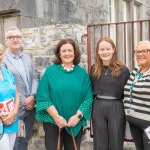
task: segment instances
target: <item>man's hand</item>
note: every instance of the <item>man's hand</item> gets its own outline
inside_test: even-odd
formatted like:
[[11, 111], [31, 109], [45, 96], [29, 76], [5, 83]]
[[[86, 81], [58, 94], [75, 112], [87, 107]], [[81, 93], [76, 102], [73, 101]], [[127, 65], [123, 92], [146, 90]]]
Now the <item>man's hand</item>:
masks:
[[27, 110], [32, 110], [33, 109], [35, 104], [34, 97], [35, 96], [30, 96], [25, 100], [24, 104], [24, 108]]

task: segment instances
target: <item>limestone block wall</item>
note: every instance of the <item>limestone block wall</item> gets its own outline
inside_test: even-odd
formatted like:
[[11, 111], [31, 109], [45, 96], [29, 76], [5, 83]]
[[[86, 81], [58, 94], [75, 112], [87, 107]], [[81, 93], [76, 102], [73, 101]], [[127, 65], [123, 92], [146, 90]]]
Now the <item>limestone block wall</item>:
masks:
[[53, 49], [60, 39], [67, 38], [71, 38], [75, 40], [79, 45], [81, 50], [82, 55], [81, 60], [81, 64], [86, 70], [87, 68], [87, 50], [86, 37], [84, 36], [86, 33], [86, 26], [76, 25], [78, 24], [73, 25], [69, 25], [65, 24], [61, 25], [58, 24], [58, 25], [47, 26], [38, 28], [32, 28], [22, 29], [24, 40], [24, 47], [23, 45], [25, 52], [26, 52], [30, 54], [32, 58], [38, 72], [40, 75], [45, 69], [45, 68], [51, 64], [54, 58], [54, 56]]

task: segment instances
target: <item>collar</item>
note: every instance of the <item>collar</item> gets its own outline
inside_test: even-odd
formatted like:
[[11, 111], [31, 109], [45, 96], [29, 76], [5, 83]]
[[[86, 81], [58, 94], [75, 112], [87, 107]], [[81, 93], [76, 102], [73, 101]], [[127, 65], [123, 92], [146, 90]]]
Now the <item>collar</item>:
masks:
[[[144, 72], [143, 73], [144, 76], [150, 74], [150, 67], [148, 65], [148, 69]], [[140, 65], [136, 67], [138, 72], [140, 72], [141, 66]]]
[[10, 52], [10, 49], [7, 49], [6, 51], [6, 55], [11, 58], [18, 59], [23, 57], [23, 52], [20, 52], [20, 50], [18, 55], [19, 56], [17, 56]]

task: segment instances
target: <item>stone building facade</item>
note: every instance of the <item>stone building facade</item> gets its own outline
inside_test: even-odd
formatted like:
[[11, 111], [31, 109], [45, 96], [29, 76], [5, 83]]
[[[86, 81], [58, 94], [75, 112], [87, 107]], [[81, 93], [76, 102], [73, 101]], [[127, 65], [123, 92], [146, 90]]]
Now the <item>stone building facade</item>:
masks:
[[85, 0], [29, 0], [0, 0], [0, 34], [3, 36], [0, 36], [0, 42], [4, 42], [4, 31], [9, 27], [14, 25], [20, 28], [30, 28], [42, 26], [61, 24], [79, 24], [85, 26], [88, 24], [91, 24], [107, 22], [113, 22], [126, 21], [133, 20], [146, 19], [150, 18], [150, 0]]
[[[92, 24], [108, 22], [117, 22], [133, 20], [139, 20], [150, 19], [150, 0], [4, 0], [0, 0], [0, 43], [4, 43], [4, 34], [5, 30], [11, 26], [17, 26], [22, 29], [24, 40], [24, 48], [26, 52], [30, 54], [36, 67], [39, 77], [42, 75], [46, 67], [51, 64], [54, 57], [53, 50], [54, 46], [60, 39], [65, 38], [72, 38], [76, 40], [80, 47], [82, 52], [81, 65], [87, 70], [87, 37], [85, 36], [87, 33], [87, 24]], [[41, 123], [36, 122], [34, 126], [34, 133], [29, 145], [29, 150], [44, 150], [44, 135]], [[89, 131], [85, 130], [86, 133], [83, 139], [82, 146], [82, 150], [92, 150], [92, 140], [89, 136]], [[130, 146], [125, 147], [132, 147], [132, 145], [128, 145]]]

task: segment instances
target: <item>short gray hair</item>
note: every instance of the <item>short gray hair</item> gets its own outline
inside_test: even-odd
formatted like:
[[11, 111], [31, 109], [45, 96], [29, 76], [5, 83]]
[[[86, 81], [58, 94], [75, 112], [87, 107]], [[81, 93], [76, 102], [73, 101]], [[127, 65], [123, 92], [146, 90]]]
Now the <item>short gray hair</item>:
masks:
[[140, 45], [142, 44], [146, 44], [149, 45], [150, 48], [150, 41], [148, 41], [144, 40], [146, 41], [141, 41], [137, 43], [136, 48]]
[[17, 27], [15, 26], [11, 26], [13, 27], [8, 28], [5, 33], [5, 38], [6, 40], [8, 31], [16, 30], [20, 32], [22, 34], [21, 30]]

